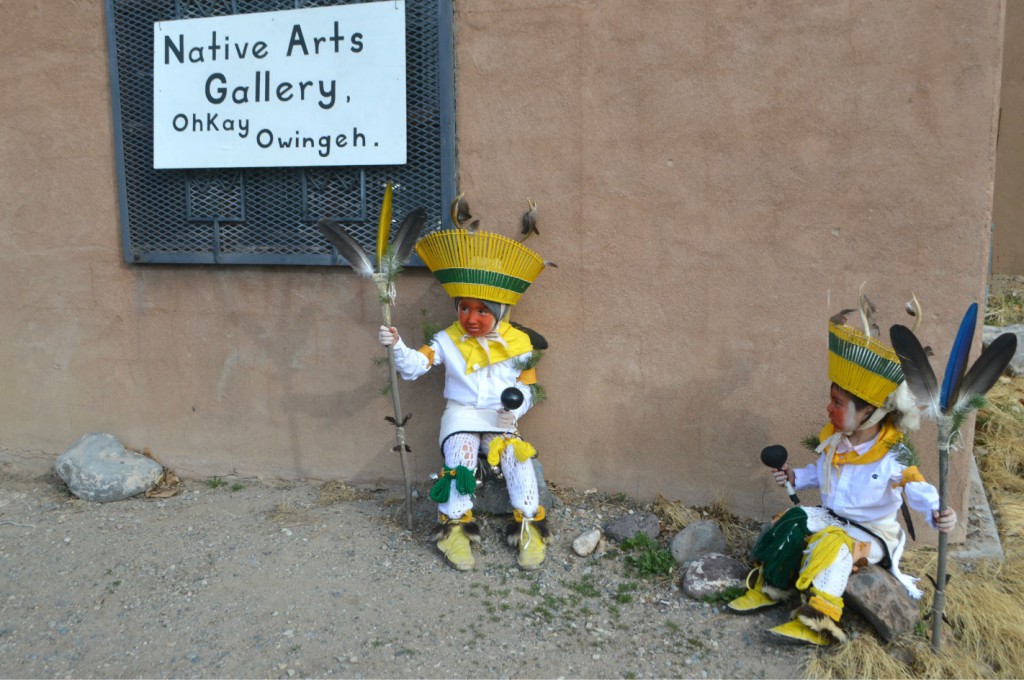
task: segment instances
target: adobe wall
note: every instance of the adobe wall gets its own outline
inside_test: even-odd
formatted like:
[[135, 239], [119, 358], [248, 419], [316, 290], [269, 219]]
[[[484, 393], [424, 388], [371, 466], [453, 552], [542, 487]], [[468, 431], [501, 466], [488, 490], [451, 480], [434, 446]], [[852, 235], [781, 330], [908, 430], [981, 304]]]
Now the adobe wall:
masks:
[[[935, 348], [940, 370], [964, 308], [983, 296], [989, 246], [1003, 22], [1003, 3], [777, 3], [657, 1], [636, 6], [612, 1], [461, 0], [456, 3], [459, 182], [486, 228], [511, 233], [529, 195], [539, 203], [541, 233], [529, 243], [559, 267], [544, 271], [513, 317], [543, 332], [552, 345], [539, 371], [550, 400], [524, 420], [524, 433], [540, 449], [547, 478], [557, 484], [705, 504], [720, 499], [741, 514], [765, 518], [785, 506], [785, 496], [770, 483], [757, 454], [768, 443], [786, 444], [795, 463], [811, 462], [798, 443], [826, 422], [826, 319], [854, 302], [861, 281], [877, 304], [882, 327], [907, 321], [902, 304], [916, 291], [927, 313], [921, 336]], [[0, 98], [0, 244], [0, 377], [0, 447], [57, 454], [84, 432], [106, 430], [189, 476], [224, 474], [400, 482], [380, 369], [372, 365], [379, 312], [371, 286], [341, 269], [125, 265], [121, 257], [103, 3], [43, 4], [19, 0], [0, 9], [0, 76], [12, 95]], [[417, 480], [436, 470], [440, 374], [401, 386]], [[396, 324], [415, 345], [421, 316], [447, 322], [450, 305], [427, 271], [411, 271], [400, 280]], [[966, 456], [956, 457], [953, 494], [962, 508]], [[916, 437], [934, 479], [933, 428]]]
[[995, 187], [993, 201], [994, 205], [993, 214], [994, 230], [992, 238], [992, 272], [997, 274], [1024, 275], [1024, 207], [1020, 201], [1024, 190], [1024, 5], [1008, 2], [1005, 13], [1005, 29]]

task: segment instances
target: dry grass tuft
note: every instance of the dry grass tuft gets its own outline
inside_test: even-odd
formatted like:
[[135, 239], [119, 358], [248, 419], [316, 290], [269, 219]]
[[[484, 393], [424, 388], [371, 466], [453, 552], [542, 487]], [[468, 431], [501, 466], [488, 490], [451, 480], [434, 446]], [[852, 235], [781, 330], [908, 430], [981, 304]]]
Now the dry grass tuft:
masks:
[[984, 323], [989, 325], [1002, 326], [1024, 323], [1024, 294], [1021, 290], [1022, 281], [1014, 280], [1021, 277], [1000, 277], [1004, 280], [994, 280], [985, 308]]
[[987, 396], [989, 407], [980, 412], [977, 421], [975, 442], [979, 448], [976, 455], [980, 472], [990, 490], [997, 489], [1017, 493], [1024, 493], [1024, 419], [1024, 406], [1021, 402], [1021, 381], [1014, 381], [1004, 377], [992, 389]]
[[308, 525], [313, 523], [313, 518], [312, 514], [309, 510], [296, 508], [284, 503], [279, 503], [273, 510], [268, 513], [267, 518], [270, 521], [283, 526], [291, 526]]
[[356, 500], [364, 500], [372, 496], [370, 493], [354, 488], [339, 480], [333, 480], [325, 483], [320, 487], [315, 504], [318, 508]]
[[715, 521], [724, 533], [728, 550], [735, 555], [748, 555], [760, 531], [760, 526], [757, 522], [737, 517], [728, 510], [723, 499], [718, 499], [714, 504], [704, 507], [686, 507], [679, 501], [671, 501], [658, 494], [652, 511], [659, 517], [665, 531], [671, 535], [676, 533], [692, 523], [701, 520]]
[[1004, 551], [1008, 558], [1017, 559], [1024, 559], [1024, 499], [1021, 495], [998, 491], [990, 494], [990, 502], [993, 506]]
[[671, 501], [658, 494], [655, 501], [653, 510], [660, 520], [665, 531], [674, 534], [701, 518], [699, 511], [683, 505], [680, 501]]
[[897, 679], [928, 678], [965, 678], [984, 677], [984, 668], [952, 644], [945, 646], [941, 655], [936, 656], [925, 638], [914, 638], [897, 641], [891, 645], [884, 645], [874, 634], [865, 634], [852, 639], [849, 643], [831, 647], [814, 655], [808, 664], [806, 670], [806, 677], [827, 679], [838, 678], [888, 678]]

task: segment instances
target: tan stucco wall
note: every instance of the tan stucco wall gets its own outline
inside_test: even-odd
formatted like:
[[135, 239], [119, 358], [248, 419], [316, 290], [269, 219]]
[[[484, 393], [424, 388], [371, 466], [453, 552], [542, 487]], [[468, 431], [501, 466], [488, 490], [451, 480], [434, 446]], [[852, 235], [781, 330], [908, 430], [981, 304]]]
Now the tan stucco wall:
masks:
[[994, 226], [992, 254], [992, 273], [1018, 275], [1024, 274], [1024, 164], [1024, 3], [1009, 2], [1005, 12], [1005, 31], [1001, 94], [994, 202]]
[[[797, 442], [825, 423], [827, 317], [852, 303], [863, 280], [880, 309], [882, 327], [907, 320], [898, 310], [915, 290], [927, 310], [922, 336], [944, 360], [962, 310], [985, 289], [1004, 7], [998, 2], [963, 3], [663, 1], [637, 4], [606, 1], [469, 0], [456, 2], [459, 181], [485, 227], [510, 233], [528, 195], [539, 202], [541, 234], [530, 243], [554, 262], [527, 294], [514, 317], [546, 334], [552, 344], [540, 371], [550, 399], [523, 422], [525, 434], [541, 450], [547, 478], [557, 484], [706, 503], [722, 498], [741, 513], [765, 518], [785, 505], [784, 495], [768, 483], [757, 453], [767, 443], [784, 443], [795, 463], [811, 462]], [[21, 0], [0, 4], [0, 74], [9, 95], [0, 99], [0, 259], [0, 377], [0, 447], [57, 453], [86, 431], [106, 430], [155, 454], [182, 473], [400, 480], [384, 399], [375, 395], [385, 376], [371, 361], [379, 312], [370, 285], [339, 269], [126, 266], [121, 260], [102, 3], [38, 3]], [[436, 469], [440, 374], [401, 387], [418, 480]], [[428, 273], [413, 271], [400, 280], [396, 323], [413, 345], [423, 309], [434, 320], [448, 320], [450, 305]], [[954, 497], [962, 507], [965, 456], [955, 464]], [[933, 458], [932, 428], [917, 437], [923, 455]]]

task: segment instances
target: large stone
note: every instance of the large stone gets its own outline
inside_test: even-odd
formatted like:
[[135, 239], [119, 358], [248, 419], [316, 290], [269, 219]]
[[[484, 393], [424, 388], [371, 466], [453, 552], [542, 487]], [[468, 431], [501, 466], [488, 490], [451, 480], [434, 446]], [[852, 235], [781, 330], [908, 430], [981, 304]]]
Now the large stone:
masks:
[[716, 595], [730, 588], [744, 586], [749, 569], [737, 560], [719, 553], [711, 553], [697, 558], [690, 562], [680, 581], [681, 590], [688, 596], [697, 600], [702, 600], [707, 597]]
[[[489, 475], [485, 477], [483, 484], [478, 484], [474, 504], [474, 512], [482, 512], [494, 515], [507, 515], [513, 512], [505, 480]], [[553, 497], [544, 479], [542, 465], [535, 456], [531, 459], [537, 479], [540, 505], [547, 510], [553, 509]], [[484, 460], [479, 464], [485, 464]]]
[[54, 467], [56, 473], [65, 483], [74, 495], [84, 500], [98, 502], [108, 502], [120, 500], [139, 494], [155, 486], [163, 472], [162, 465], [149, 458], [126, 450], [116, 437], [103, 433], [91, 433], [84, 436], [68, 448], [56, 461]]
[[912, 632], [920, 616], [919, 602], [911, 598], [906, 589], [892, 574], [876, 565], [868, 565], [850, 576], [844, 596], [845, 604], [866, 619], [887, 643], [901, 635]]
[[580, 556], [588, 556], [595, 552], [603, 539], [602, 533], [598, 528], [584, 533], [574, 540], [572, 545], [575, 553]]
[[605, 535], [619, 542], [635, 537], [637, 533], [642, 533], [652, 539], [656, 539], [660, 533], [660, 522], [656, 516], [650, 513], [635, 513], [622, 516], [608, 523], [604, 529]]
[[723, 553], [726, 549], [726, 542], [723, 532], [716, 522], [708, 520], [701, 520], [690, 524], [680, 531], [671, 541], [670, 548], [673, 558], [680, 564], [684, 566], [699, 557], [712, 553]]

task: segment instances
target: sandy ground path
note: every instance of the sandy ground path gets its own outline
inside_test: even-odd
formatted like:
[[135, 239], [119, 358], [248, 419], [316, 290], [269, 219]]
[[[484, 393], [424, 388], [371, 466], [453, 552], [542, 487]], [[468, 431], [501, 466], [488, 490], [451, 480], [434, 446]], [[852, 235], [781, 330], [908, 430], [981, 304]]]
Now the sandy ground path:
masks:
[[416, 501], [416, 532], [406, 532], [404, 510], [394, 490], [365, 490], [331, 498], [320, 483], [261, 484], [253, 481], [213, 488], [200, 481], [185, 482], [186, 492], [164, 500], [137, 498], [97, 505], [73, 498], [51, 471], [52, 457], [0, 450], [0, 677], [202, 677], [279, 678], [298, 677], [572, 677], [585, 678], [706, 677], [797, 677], [808, 651], [769, 640], [763, 630], [786, 619], [783, 608], [753, 617], [732, 616], [718, 607], [684, 598], [674, 582], [627, 575], [621, 555], [580, 558], [570, 548], [575, 536], [629, 510], [627, 500], [563, 492], [550, 515], [557, 533], [543, 570], [522, 573], [501, 538], [502, 520], [494, 517], [484, 528], [484, 549], [473, 572], [459, 573], [449, 568], [426, 538], [435, 512], [426, 499]]

